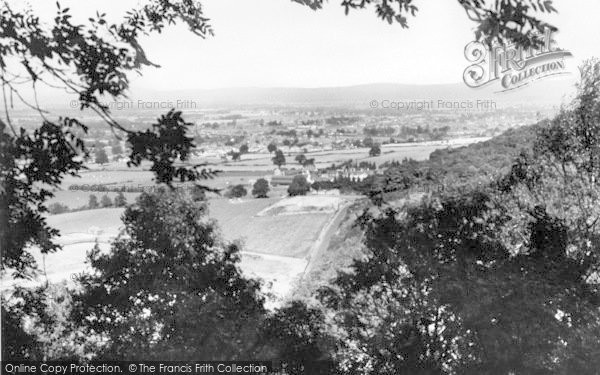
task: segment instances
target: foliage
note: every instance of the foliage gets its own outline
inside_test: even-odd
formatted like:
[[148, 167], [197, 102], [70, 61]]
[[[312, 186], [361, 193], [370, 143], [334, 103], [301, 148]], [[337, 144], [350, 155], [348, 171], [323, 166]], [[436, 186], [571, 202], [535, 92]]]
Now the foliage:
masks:
[[127, 201], [126, 198], [122, 192], [120, 192], [115, 196], [114, 201], [114, 206], [117, 207], [124, 207], [127, 205]]
[[83, 275], [80, 279], [82, 291], [75, 296], [74, 318], [85, 323], [88, 329], [106, 336], [109, 344], [98, 357], [111, 359], [128, 358], [175, 360], [219, 360], [252, 358], [255, 337], [263, 314], [263, 298], [259, 291], [259, 282], [243, 277], [239, 268], [239, 248], [234, 244], [224, 243], [219, 237], [213, 223], [206, 220], [207, 207], [205, 202], [193, 200], [189, 193], [179, 190], [140, 195], [135, 204], [127, 208], [123, 217], [126, 232], [114, 242], [109, 253], [103, 253], [97, 248], [90, 253], [89, 261], [95, 272]]
[[[536, 0], [528, 0], [517, 2], [506, 0], [491, 2], [476, 0], [458, 0], [459, 4], [463, 7], [469, 19], [477, 24], [475, 31], [475, 38], [489, 44], [500, 43], [515, 43], [524, 47], [528, 47], [532, 45], [541, 45], [542, 42], [538, 34], [543, 33], [545, 28], [556, 29], [555, 27], [539, 19], [535, 13], [549, 14], [557, 11], [553, 6], [553, 1], [549, 0], [540, 1]], [[398, 23], [404, 28], [408, 28], [408, 16], [415, 16], [419, 8], [410, 0], [388, 0], [379, 2], [374, 0], [343, 0], [341, 4], [345, 9], [346, 15], [352, 9], [363, 9], [373, 5], [377, 17], [391, 24]], [[292, 0], [298, 3], [308, 6], [314, 10], [322, 9], [324, 0]]]
[[269, 153], [275, 152], [277, 149], [277, 145], [274, 143], [272, 142], [268, 144], [267, 149]]
[[123, 152], [123, 150], [120, 143], [115, 143], [115, 144], [111, 146], [111, 150], [112, 154], [116, 156], [122, 154]]
[[228, 190], [225, 194], [226, 197], [231, 198], [241, 198], [247, 195], [247, 191], [243, 184], [238, 184], [236, 185], [230, 186]]
[[[21, 91], [43, 85], [73, 92], [83, 109], [90, 109], [100, 116], [117, 137], [124, 137], [130, 150], [128, 166], [138, 166], [149, 160], [157, 182], [172, 186], [173, 181], [196, 181], [214, 175], [202, 165], [185, 164], [195, 144], [187, 134], [191, 125], [176, 111], [169, 111], [147, 130], [131, 130], [114, 120], [105, 99], [123, 99], [129, 85], [129, 75], [154, 64], [148, 60], [139, 41], [149, 34], [163, 31], [166, 25], [182, 23], [201, 38], [213, 34], [198, 2], [183, 0], [151, 0], [129, 12], [121, 23], [110, 23], [98, 12], [86, 25], [73, 24], [69, 9], [58, 7], [54, 23], [44, 24], [31, 10], [15, 11], [5, 2], [0, 3], [0, 64], [6, 117], [0, 121], [0, 158], [2, 182], [0, 194], [0, 224], [1, 270], [10, 269], [13, 277], [33, 277], [38, 266], [26, 248], [38, 247], [43, 255], [59, 248], [52, 240], [58, 233], [47, 225], [44, 215], [51, 188], [59, 186], [66, 175], [77, 175], [88, 152], [82, 139], [88, 129], [81, 121], [67, 116], [52, 120], [39, 104], [27, 101]], [[87, 324], [83, 337], [103, 336], [108, 345], [99, 352], [104, 358], [219, 359], [251, 358], [257, 346], [256, 338], [264, 313], [258, 282], [244, 278], [238, 270], [238, 248], [217, 238], [212, 222], [205, 220], [206, 207], [198, 193], [192, 198], [185, 191], [143, 194], [125, 213], [126, 234], [114, 243], [110, 254], [102, 254], [97, 247], [89, 256], [96, 273], [83, 276], [72, 317]], [[508, 348], [508, 354], [493, 349], [467, 357], [444, 357], [447, 341], [431, 341], [424, 321], [398, 318], [399, 340], [389, 341], [389, 335], [378, 336], [380, 347], [395, 349], [410, 360], [396, 367], [440, 370], [468, 357], [469, 362], [459, 366], [482, 365], [477, 361], [487, 356], [506, 366], [548, 369], [547, 363], [584, 371], [595, 363], [582, 353], [593, 353], [597, 331], [592, 313], [586, 314], [592, 292], [583, 289], [577, 277], [587, 265], [565, 260], [563, 234], [572, 229], [561, 220], [541, 215], [531, 220], [529, 249], [537, 261], [502, 268], [503, 283], [490, 282], [493, 293], [507, 286], [521, 292], [506, 306], [513, 307], [522, 302], [529, 291], [513, 280], [525, 280], [528, 288], [540, 287], [546, 294], [527, 302], [535, 307], [526, 317], [537, 313], [545, 324], [556, 307], [540, 306], [544, 296], [561, 308], [572, 328], [564, 333], [564, 321], [552, 322], [554, 331], [543, 330], [531, 339], [513, 342], [537, 326], [529, 320], [510, 328], [510, 336], [501, 336], [501, 348]], [[16, 290], [17, 299], [9, 304], [2, 300], [3, 357], [32, 359], [47, 355], [57, 358], [81, 357], [86, 351], [57, 345], [84, 339], [65, 323], [66, 309], [54, 306], [40, 290]], [[536, 41], [532, 33], [547, 26], [531, 14], [538, 11], [553, 12], [552, 1], [516, 3], [501, 0], [492, 5], [477, 1], [459, 0], [469, 16], [477, 22], [476, 37], [490, 44], [497, 40], [514, 41], [526, 47]], [[497, 337], [485, 309], [469, 315], [455, 303], [449, 311], [436, 309], [440, 296], [421, 288], [425, 286], [440, 287], [438, 280], [417, 279], [407, 290], [418, 291], [425, 299], [407, 299], [414, 317], [441, 315], [450, 330], [437, 336], [448, 337], [456, 330], [464, 334], [459, 338], [466, 342], [476, 330]], [[280, 338], [293, 353], [316, 353], [314, 332], [320, 332], [320, 316], [299, 306], [279, 316]], [[374, 5], [380, 18], [406, 26], [406, 14], [417, 11], [410, 0], [385, 1], [381, 2], [343, 0], [346, 10]], [[13, 97], [40, 113], [40, 126], [30, 132], [12, 123], [7, 104]], [[465, 241], [480, 233], [475, 230], [452, 236], [461, 220], [438, 226], [425, 211], [414, 223], [447, 228], [436, 241], [448, 240], [450, 249], [457, 238]], [[558, 349], [551, 362], [526, 362], [521, 353], [540, 359], [540, 352], [554, 346], [557, 340], [574, 344]], [[375, 341], [369, 340], [360, 349], [376, 357], [375, 366], [385, 372], [390, 352], [375, 351]], [[487, 324], [464, 333], [462, 322], [448, 318], [477, 316]], [[506, 302], [500, 297], [490, 302], [476, 295], [493, 313]], [[326, 119], [328, 124], [354, 123], [359, 119], [342, 117]], [[303, 318], [313, 319], [307, 331], [293, 326]], [[280, 167], [286, 162], [282, 151], [276, 150], [273, 162]], [[365, 338], [358, 323], [351, 333], [351, 340]], [[297, 0], [318, 10], [323, 0]], [[377, 299], [360, 313], [368, 313], [382, 304]], [[33, 319], [35, 330], [27, 332], [24, 318]], [[362, 357], [349, 365], [366, 371]], [[387, 271], [388, 265], [376, 263], [375, 271]], [[97, 197], [90, 196], [90, 208], [98, 207]], [[423, 256], [431, 256], [431, 247], [423, 246]], [[533, 348], [532, 340], [544, 343], [540, 349]], [[57, 292], [57, 300], [66, 301], [68, 296]], [[452, 354], [463, 350], [451, 344]], [[299, 191], [310, 189], [304, 180]], [[555, 277], [563, 271], [572, 278]], [[573, 295], [573, 291], [584, 290], [583, 296]], [[299, 144], [297, 137], [287, 145]], [[464, 291], [472, 285], [460, 284]], [[565, 293], [557, 296], [557, 286]], [[294, 339], [308, 347], [293, 344]], [[388, 248], [398, 248], [390, 241]]]
[[107, 96], [116, 99], [123, 98], [129, 84], [128, 74], [139, 71], [144, 66], [155, 65], [147, 59], [139, 41], [141, 36], [164, 30], [165, 26], [183, 22], [194, 33], [202, 37], [213, 34], [198, 3], [178, 0], [166, 1], [152, 0], [128, 13], [122, 23], [112, 24], [107, 21], [104, 14], [96, 14], [87, 25], [73, 24], [69, 9], [58, 6], [54, 23], [44, 24], [30, 9], [14, 10], [5, 2], [0, 3], [0, 36], [2, 43], [0, 50], [0, 63], [5, 105], [15, 98], [40, 114], [41, 125], [30, 132], [13, 124], [6, 105], [5, 119], [0, 120], [2, 173], [2, 188], [0, 200], [0, 225], [3, 229], [0, 242], [3, 249], [1, 267], [12, 269], [14, 277], [31, 277], [37, 266], [25, 249], [31, 245], [39, 247], [43, 253], [55, 251], [60, 247], [51, 240], [58, 232], [48, 226], [42, 214], [47, 210], [43, 203], [53, 195], [48, 187], [57, 187], [66, 175], [77, 175], [87, 151], [81, 137], [88, 128], [76, 118], [61, 117], [53, 121], [37, 103], [30, 103], [21, 92], [41, 85], [63, 89], [76, 95], [82, 109], [90, 109], [99, 115], [117, 135], [125, 135], [132, 149], [130, 163], [137, 166], [144, 160], [150, 160], [158, 182], [170, 183], [172, 179], [195, 180], [211, 175], [211, 171], [185, 166], [172, 166], [176, 160], [185, 160], [194, 144], [184, 135], [188, 126], [175, 111], [161, 117], [151, 130], [137, 131], [126, 129], [111, 117], [110, 108], [101, 103]]
[[106, 207], [110, 207], [114, 204], [108, 195], [103, 195], [100, 200], [100, 206], [104, 208]]
[[295, 157], [295, 161], [299, 163], [300, 165], [304, 165], [307, 159], [305, 155], [303, 154], [299, 154]]
[[456, 148], [439, 149], [431, 153], [429, 159], [425, 161], [416, 161], [412, 159], [405, 159], [400, 162], [390, 162], [390, 166], [384, 172], [382, 179], [382, 190], [387, 194], [412, 190], [423, 191], [437, 191], [441, 189], [459, 191], [466, 187], [470, 187], [493, 184], [509, 172], [515, 160], [522, 151], [532, 147], [537, 133], [537, 129], [544, 124], [540, 123], [535, 125], [508, 130], [501, 135], [487, 141]]
[[91, 194], [89, 197], [88, 202], [88, 208], [90, 209], [94, 209], [99, 207], [99, 203], [97, 198], [95, 195]]
[[266, 319], [262, 329], [263, 341], [278, 349], [276, 359], [285, 363], [285, 372], [291, 374], [331, 374], [334, 369], [334, 363], [330, 355], [333, 351], [334, 340], [328, 332], [323, 312], [315, 308], [311, 308], [299, 301], [292, 302], [278, 310]]
[[[321, 289], [319, 298], [333, 318], [335, 332], [340, 332], [338, 356], [343, 373], [488, 374], [595, 374], [600, 361], [587, 353], [600, 353], [600, 341], [596, 336], [600, 329], [600, 290], [598, 286], [598, 229], [597, 225], [598, 161], [600, 82], [596, 61], [591, 61], [581, 69], [586, 72], [574, 101], [549, 123], [511, 132], [482, 145], [460, 149], [454, 152], [439, 152], [424, 164], [407, 160], [391, 168], [380, 186], [382, 190], [423, 186], [427, 180], [440, 184], [442, 189], [431, 191], [417, 204], [386, 199], [365, 211], [358, 221], [365, 229], [367, 256], [354, 261], [350, 268], [339, 273], [333, 285]], [[450, 154], [474, 156], [491, 151], [490, 145], [508, 152], [493, 160], [507, 176], [490, 179], [483, 185], [477, 171], [460, 179], [448, 179], [452, 172], [440, 173]], [[526, 139], [532, 150], [521, 152], [509, 168], [505, 161], [518, 155], [515, 139]]]
[[3, 357], [12, 360], [43, 360], [49, 358], [55, 360], [82, 360], [89, 359], [93, 356], [95, 349], [102, 346], [96, 335], [85, 335], [69, 318], [71, 311], [71, 291], [64, 284], [46, 285], [33, 288], [16, 288], [8, 298], [2, 297], [3, 324], [9, 325], [3, 331]]
[[362, 180], [358, 180], [346, 177], [338, 177], [331, 181], [317, 181], [312, 184], [311, 187], [316, 190], [329, 190], [338, 189], [341, 193], [350, 194], [359, 194], [370, 195], [373, 189], [373, 186], [375, 182], [375, 175], [371, 175]]
[[[2, 342], [2, 357], [17, 360], [34, 360], [40, 357], [39, 344], [35, 336], [27, 331], [23, 328], [23, 322], [26, 312], [34, 310], [39, 303], [39, 296], [33, 296], [38, 298], [34, 300], [24, 298], [11, 303], [1, 296]], [[18, 293], [23, 290], [17, 290], [16, 293]]]
[[249, 148], [248, 144], [244, 144], [240, 146], [239, 151], [240, 154], [245, 154], [249, 152]]
[[568, 340], [573, 329], [587, 330], [598, 324], [598, 291], [585, 281], [586, 268], [567, 254], [564, 224], [541, 211], [528, 230], [530, 237], [527, 248], [517, 254], [503, 244], [499, 229], [510, 219], [504, 207], [496, 204], [490, 193], [476, 191], [458, 196], [443, 196], [427, 201], [416, 207], [405, 207], [406, 213], [389, 207], [376, 216], [364, 215], [360, 221], [366, 226], [366, 245], [370, 253], [366, 259], [356, 260], [349, 271], [340, 273], [333, 286], [321, 290], [321, 298], [342, 334], [339, 344], [341, 365], [349, 374], [355, 371], [363, 373], [469, 374], [548, 373], [567, 363], [556, 363], [556, 357]]
[[310, 185], [307, 180], [305, 176], [300, 174], [295, 176], [294, 177], [287, 191], [290, 196], [305, 195], [310, 191]]
[[105, 164], [109, 162], [108, 157], [103, 147], [101, 147], [97, 149], [95, 153], [95, 162], [98, 164]]
[[69, 211], [69, 207], [59, 202], [54, 202], [48, 206], [48, 212], [52, 215], [54, 215], [64, 213]]
[[[514, 201], [515, 208], [525, 208], [530, 211], [539, 205], [548, 211], [552, 216], [564, 221], [568, 229], [568, 241], [571, 253], [583, 262], [594, 266], [591, 272], [600, 269], [600, 254], [598, 250], [600, 243], [600, 209], [598, 205], [600, 192], [600, 62], [594, 59], [584, 63], [580, 69], [583, 73], [577, 94], [569, 107], [565, 108], [550, 122], [538, 128], [536, 140], [530, 152], [522, 152], [513, 165], [509, 173], [500, 181], [499, 186]], [[519, 247], [524, 240], [520, 229], [526, 226], [531, 220], [531, 215], [513, 215], [510, 242]]]
[[282, 151], [278, 149], [277, 149], [273, 158], [272, 159], [273, 163], [279, 167], [280, 167], [286, 163], [286, 160], [284, 155]]
[[270, 190], [269, 183], [266, 179], [262, 178], [260, 178], [254, 183], [252, 191], [252, 195], [256, 197], [257, 198], [265, 198], [269, 197], [267, 195]]
[[43, 203], [53, 195], [47, 186], [58, 186], [66, 174], [74, 174], [83, 167], [82, 160], [73, 145], [83, 146], [83, 141], [77, 137], [74, 128], [83, 127], [76, 119], [63, 118], [57, 124], [46, 121], [30, 135], [22, 128], [18, 134], [9, 132], [10, 127], [0, 120], [0, 157], [2, 186], [0, 190], [0, 246], [3, 250], [1, 256], [0, 269], [13, 269], [13, 277], [31, 277], [37, 269], [36, 261], [25, 249], [29, 246], [37, 246], [43, 254], [56, 251], [60, 246], [51, 240], [58, 232], [49, 227], [43, 215], [47, 210]]
[[381, 155], [381, 146], [378, 144], [373, 144], [370, 149], [369, 152], [369, 156], [372, 157], [378, 156]]

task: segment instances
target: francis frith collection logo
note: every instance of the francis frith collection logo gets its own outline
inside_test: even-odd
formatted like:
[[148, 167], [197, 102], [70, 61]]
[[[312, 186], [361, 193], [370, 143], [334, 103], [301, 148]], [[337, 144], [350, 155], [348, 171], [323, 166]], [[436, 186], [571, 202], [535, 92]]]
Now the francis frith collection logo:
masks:
[[537, 48], [531, 47], [526, 49], [515, 45], [497, 45], [490, 47], [483, 43], [476, 41], [469, 43], [465, 48], [465, 57], [472, 64], [467, 67], [463, 74], [463, 79], [466, 85], [473, 88], [495, 83], [499, 85], [499, 92], [511, 90], [522, 87], [542, 78], [569, 73], [566, 69], [565, 58], [572, 56], [571, 52], [557, 47], [552, 36], [552, 31], [547, 29], [543, 36], [543, 43]]

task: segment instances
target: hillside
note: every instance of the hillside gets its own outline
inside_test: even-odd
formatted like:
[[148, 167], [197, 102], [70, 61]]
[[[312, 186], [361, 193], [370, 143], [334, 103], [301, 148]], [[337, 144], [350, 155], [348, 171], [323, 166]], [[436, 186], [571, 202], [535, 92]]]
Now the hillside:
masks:
[[400, 163], [393, 163], [385, 172], [380, 183], [379, 187], [388, 193], [410, 189], [424, 190], [437, 189], [450, 186], [459, 189], [466, 184], [489, 183], [495, 181], [506, 173], [510, 168], [516, 156], [523, 150], [531, 148], [537, 129], [542, 124], [538, 124], [511, 129], [487, 141], [475, 143], [466, 146], [455, 148], [440, 149], [433, 152], [427, 160], [423, 161], [405, 160]]

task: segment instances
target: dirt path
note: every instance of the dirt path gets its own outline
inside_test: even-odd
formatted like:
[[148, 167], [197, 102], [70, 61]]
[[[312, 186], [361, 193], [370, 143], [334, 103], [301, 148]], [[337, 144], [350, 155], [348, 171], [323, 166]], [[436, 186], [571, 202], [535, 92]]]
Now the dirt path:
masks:
[[314, 266], [315, 261], [321, 258], [321, 254], [328, 248], [331, 238], [340, 225], [342, 220], [346, 215], [346, 213], [351, 202], [347, 202], [341, 207], [340, 207], [327, 224], [321, 231], [317, 239], [310, 250], [306, 267], [302, 275], [302, 278], [310, 272]]

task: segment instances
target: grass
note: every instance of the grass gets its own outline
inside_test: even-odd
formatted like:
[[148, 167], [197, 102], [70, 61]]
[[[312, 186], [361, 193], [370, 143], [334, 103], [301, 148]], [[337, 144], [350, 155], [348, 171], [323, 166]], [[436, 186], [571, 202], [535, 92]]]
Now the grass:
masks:
[[106, 208], [102, 209], [87, 210], [49, 216], [47, 220], [49, 225], [60, 230], [62, 236], [69, 234], [80, 233], [90, 233], [97, 232], [93, 228], [97, 228], [104, 233], [117, 234], [119, 228], [123, 225], [120, 218], [124, 210], [123, 208]]
[[317, 213], [298, 215], [268, 216], [257, 216], [258, 213], [276, 202], [279, 198], [270, 198], [268, 199], [250, 199], [237, 203], [231, 203], [225, 199], [218, 199], [210, 201], [210, 216], [216, 219], [222, 229], [224, 237], [230, 241], [241, 240], [246, 251], [298, 258], [303, 258], [307, 256], [320, 231], [330, 218], [331, 214]]
[[361, 200], [355, 202], [348, 207], [339, 225], [329, 239], [326, 250], [315, 254], [314, 258], [310, 259], [310, 264], [302, 278], [297, 284], [293, 291], [293, 297], [308, 300], [314, 301], [314, 293], [319, 287], [329, 284], [337, 275], [338, 271], [343, 270], [347, 270], [349, 265], [356, 259], [363, 257], [365, 255], [365, 251], [363, 243], [364, 235], [361, 229], [355, 225], [356, 218], [361, 214], [366, 206], [366, 201]]

